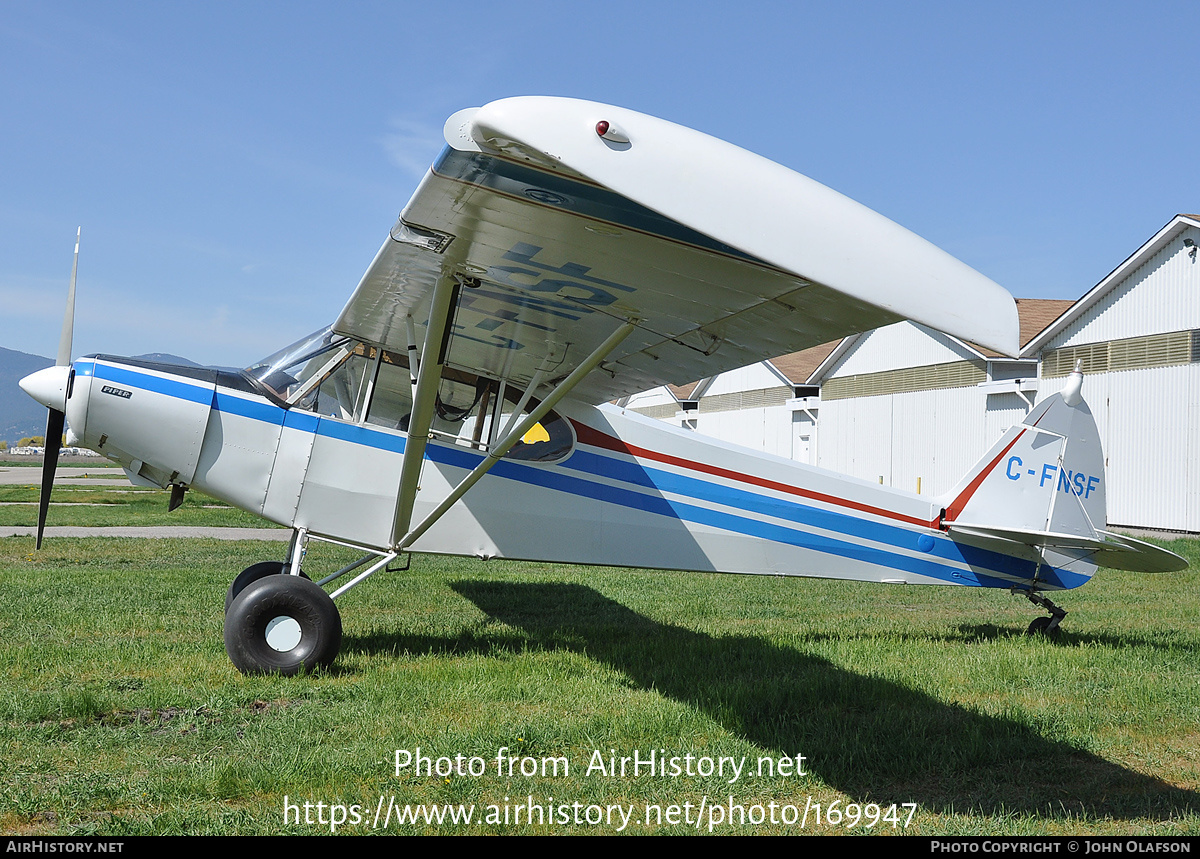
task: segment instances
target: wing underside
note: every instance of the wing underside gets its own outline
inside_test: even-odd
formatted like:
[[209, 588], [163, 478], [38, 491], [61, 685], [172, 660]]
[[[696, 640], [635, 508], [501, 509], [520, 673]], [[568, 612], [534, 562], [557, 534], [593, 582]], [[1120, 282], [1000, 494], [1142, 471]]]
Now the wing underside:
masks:
[[[410, 328], [423, 339], [434, 285], [443, 277], [458, 280], [447, 345], [450, 365], [522, 386], [540, 369], [546, 382], [564, 377], [617, 327], [632, 319], [637, 329], [572, 393], [575, 398], [596, 403], [666, 383], [678, 384], [907, 318], [918, 318], [957, 335], [1010, 348], [1015, 344], [1015, 309], [1012, 339], [964, 321], [990, 303], [1000, 309], [985, 320], [991, 326], [1013, 306], [1006, 292], [919, 238], [811, 180], [691, 130], [615, 108], [561, 99], [517, 99], [537, 120], [467, 110], [447, 123], [449, 145], [422, 182], [340, 316], [334, 329], [398, 351], [407, 348]], [[591, 115], [602, 109], [637, 131], [617, 147], [597, 134]], [[559, 121], [587, 133], [560, 143], [537, 127], [545, 119], [556, 132]], [[948, 287], [963, 307], [949, 309], [942, 293]], [[699, 215], [672, 218], [670, 209], [682, 206]], [[779, 197], [782, 180], [799, 181], [795, 188]], [[506, 121], [527, 138], [494, 128]], [[612, 187], [625, 182], [644, 190], [620, 192]], [[781, 228], [796, 240], [782, 249]], [[912, 284], [922, 264], [932, 271]], [[898, 234], [904, 254], [891, 248]]]

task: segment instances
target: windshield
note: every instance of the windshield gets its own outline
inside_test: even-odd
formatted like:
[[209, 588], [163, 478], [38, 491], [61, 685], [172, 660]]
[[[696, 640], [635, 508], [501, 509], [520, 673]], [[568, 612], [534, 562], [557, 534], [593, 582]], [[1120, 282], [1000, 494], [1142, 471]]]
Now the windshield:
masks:
[[247, 368], [244, 372], [277, 398], [290, 405], [299, 403], [316, 389], [350, 354], [350, 342], [348, 338], [333, 334], [330, 327], [326, 327], [277, 352], [260, 362]]

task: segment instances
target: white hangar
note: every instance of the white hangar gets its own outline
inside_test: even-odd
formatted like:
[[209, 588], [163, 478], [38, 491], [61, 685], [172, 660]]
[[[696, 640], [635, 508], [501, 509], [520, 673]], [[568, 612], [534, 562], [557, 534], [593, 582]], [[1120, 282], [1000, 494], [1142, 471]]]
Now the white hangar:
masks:
[[1021, 420], [1039, 399], [1059, 391], [1077, 360], [1084, 362], [1084, 396], [1096, 416], [1107, 458], [1109, 520], [1112, 525], [1200, 532], [1200, 466], [1200, 215], [1178, 215], [1078, 301], [1018, 299], [1022, 349], [1018, 359], [1007, 358], [913, 323], [901, 323], [678, 387], [661, 387], [621, 402], [629, 409], [729, 441], [930, 496], [950, 489], [1008, 427]]
[[1200, 214], [1178, 215], [1025, 347], [1023, 353], [1040, 358], [1040, 396], [1058, 392], [1076, 361], [1081, 361], [1085, 376], [1084, 395], [1096, 417], [1106, 456], [1109, 522], [1126, 526], [1200, 532], [1200, 259]]

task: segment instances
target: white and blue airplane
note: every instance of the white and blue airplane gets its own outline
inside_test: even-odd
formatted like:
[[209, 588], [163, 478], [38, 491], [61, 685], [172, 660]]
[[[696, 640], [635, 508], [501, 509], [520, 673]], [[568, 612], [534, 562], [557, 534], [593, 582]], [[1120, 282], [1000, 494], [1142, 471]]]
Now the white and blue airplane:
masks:
[[[707, 135], [633, 111], [579, 100], [527, 96], [455, 113], [444, 127], [447, 145], [410, 200], [338, 318], [329, 326], [238, 374], [98, 354], [70, 361], [74, 271], [57, 365], [23, 379], [21, 387], [51, 410], [37, 535], [40, 546], [64, 419], [71, 440], [120, 463], [135, 482], [171, 488], [172, 509], [190, 487], [294, 530], [287, 556], [251, 565], [233, 580], [226, 599], [225, 644], [240, 671], [293, 673], [331, 664], [341, 645], [341, 620], [333, 599], [409, 552], [620, 566], [1006, 588], [1048, 611], [1030, 629], [1053, 634], [1065, 613], [1045, 595], [1084, 584], [1100, 566], [1149, 571], [1183, 569], [1187, 562], [1168, 551], [1106, 531], [1104, 460], [1079, 373], [1008, 432], [948, 494], [932, 499], [725, 444], [624, 411], [610, 401], [666, 383], [682, 383], [907, 318], [1011, 356], [1019, 350], [1015, 304], [1003, 288], [893, 222], [800, 174]], [[359, 548], [362, 558], [315, 583], [300, 570], [308, 540]]]

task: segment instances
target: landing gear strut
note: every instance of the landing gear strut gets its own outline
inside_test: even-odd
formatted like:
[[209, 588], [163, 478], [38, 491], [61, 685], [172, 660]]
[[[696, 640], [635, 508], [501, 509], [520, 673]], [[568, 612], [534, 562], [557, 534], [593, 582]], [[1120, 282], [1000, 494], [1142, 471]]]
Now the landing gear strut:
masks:
[[[275, 673], [289, 675], [332, 665], [339, 651], [342, 635], [341, 618], [333, 600], [398, 558], [398, 552], [374, 550], [314, 583], [300, 568], [310, 536], [305, 529], [296, 529], [285, 560], [260, 562], [247, 568], [234, 579], [227, 592], [224, 636], [227, 652], [236, 669], [247, 674]], [[329, 593], [324, 586], [363, 567], [368, 567], [349, 582]], [[349, 548], [366, 548], [324, 537], [316, 539]]]
[[1039, 617], [1034, 619], [1027, 628], [1026, 636], [1042, 635], [1051, 638], [1057, 637], [1060, 624], [1068, 612], [1059, 607], [1046, 597], [1036, 592], [1031, 591], [1024, 594], [1035, 605], [1050, 612], [1050, 616]]

